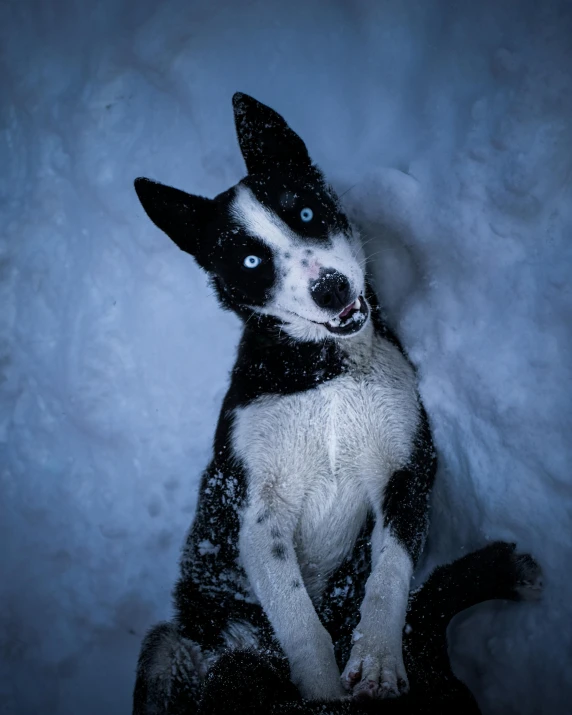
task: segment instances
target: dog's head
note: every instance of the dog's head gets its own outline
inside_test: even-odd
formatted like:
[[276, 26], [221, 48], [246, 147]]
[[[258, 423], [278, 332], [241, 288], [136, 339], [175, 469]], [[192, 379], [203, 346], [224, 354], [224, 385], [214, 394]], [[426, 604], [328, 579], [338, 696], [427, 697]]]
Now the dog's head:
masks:
[[149, 218], [183, 250], [193, 255], [199, 265], [209, 273], [222, 304], [244, 318], [259, 317], [262, 323], [272, 323], [296, 340], [317, 341], [330, 337], [349, 337], [360, 331], [367, 321], [369, 310], [364, 294], [363, 256], [359, 240], [341, 209], [337, 197], [309, 156], [305, 144], [275, 111], [244, 94], [238, 93], [233, 96], [234, 114], [239, 145], [249, 174], [234, 187], [212, 199], [197, 196], [142, 178], [135, 180], [137, 194]]

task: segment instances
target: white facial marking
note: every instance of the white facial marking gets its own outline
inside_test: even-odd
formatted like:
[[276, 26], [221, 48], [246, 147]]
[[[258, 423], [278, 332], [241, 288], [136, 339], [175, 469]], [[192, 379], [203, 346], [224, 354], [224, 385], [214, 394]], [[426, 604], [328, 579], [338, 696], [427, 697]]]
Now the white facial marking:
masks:
[[244, 228], [249, 234], [258, 238], [270, 247], [277, 251], [290, 252], [292, 243], [295, 239], [295, 234], [280, 217], [260, 203], [249, 189], [239, 185], [236, 197], [231, 206], [231, 212], [233, 216]]
[[[231, 206], [231, 214], [247, 233], [265, 243], [272, 251], [277, 278], [273, 291], [273, 299], [261, 308], [255, 308], [261, 313], [275, 316], [282, 321], [284, 331], [296, 339], [318, 341], [333, 335], [324, 324], [337, 317], [330, 311], [319, 307], [313, 299], [310, 290], [312, 282], [319, 278], [321, 269], [330, 269], [340, 272], [348, 279], [350, 286], [350, 300], [355, 302], [364, 291], [363, 252], [357, 234], [332, 233], [323, 241], [311, 240], [295, 232], [274, 212], [260, 203], [249, 188], [241, 185]], [[304, 207], [300, 210], [302, 220], [311, 221], [315, 217], [311, 209]]]

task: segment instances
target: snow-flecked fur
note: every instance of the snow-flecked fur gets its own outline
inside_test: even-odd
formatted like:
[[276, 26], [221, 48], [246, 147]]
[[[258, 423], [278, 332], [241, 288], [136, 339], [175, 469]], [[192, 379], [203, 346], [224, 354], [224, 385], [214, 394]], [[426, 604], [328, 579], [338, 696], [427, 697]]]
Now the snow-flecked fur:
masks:
[[449, 713], [459, 715], [478, 715], [480, 711], [471, 692], [452, 672], [448, 658], [446, 632], [452, 616], [481, 602], [493, 599], [535, 600], [540, 597], [542, 585], [540, 568], [529, 555], [516, 553], [514, 545], [503, 542], [495, 542], [450, 564], [436, 568], [421, 588], [410, 595], [403, 638], [405, 661], [411, 686], [410, 693], [394, 699], [379, 701], [327, 703], [304, 701], [290, 682], [287, 665], [284, 660], [246, 650], [226, 652], [207, 675], [198, 715], [225, 715], [231, 711], [236, 715], [337, 715], [366, 712], [382, 715], [431, 715]]
[[213, 458], [202, 479], [196, 515], [183, 552], [180, 578], [175, 590], [176, 623], [157, 626], [143, 642], [134, 699], [134, 713], [170, 713], [179, 700], [196, 701], [198, 684], [225, 648], [252, 647], [287, 656], [292, 679], [305, 698], [335, 700], [350, 690], [357, 697], [381, 697], [407, 691], [407, 676], [402, 657], [402, 633], [412, 572], [427, 532], [427, 498], [434, 479], [436, 461], [425, 413], [418, 398], [414, 370], [385, 326], [371, 288], [366, 283], [359, 238], [342, 211], [334, 193], [310, 159], [304, 144], [276, 112], [241, 93], [233, 98], [238, 139], [249, 173], [239, 184], [210, 201], [142, 178], [136, 181], [136, 191], [148, 216], [207, 271], [223, 306], [235, 311], [244, 321], [244, 332], [215, 435]]
[[104, 0], [96, 3], [2, 3], [0, 30], [3, 64], [0, 213], [3, 227], [0, 243], [0, 544], [0, 702], [9, 713], [53, 715], [125, 715], [131, 707], [137, 653], [147, 628], [172, 616], [170, 592], [178, 574], [177, 557], [192, 515], [242, 327], [234, 314], [220, 309], [201, 270], [147, 219], [131, 186], [134, 176], [147, 176], [211, 197], [236, 183], [246, 171], [233, 132], [229, 98], [239, 88], [277, 109], [304, 140], [360, 229], [383, 310], [418, 372], [419, 387], [439, 456], [440, 469], [432, 497], [427, 569], [475, 549], [492, 538], [513, 541], [540, 560], [546, 573], [546, 596], [536, 609], [489, 603], [465, 613], [450, 629], [452, 663], [487, 715], [569, 715], [571, 696], [572, 606], [571, 552], [572, 372], [572, 290], [572, 4], [567, 0], [426, 2], [325, 0], [280, 2]]

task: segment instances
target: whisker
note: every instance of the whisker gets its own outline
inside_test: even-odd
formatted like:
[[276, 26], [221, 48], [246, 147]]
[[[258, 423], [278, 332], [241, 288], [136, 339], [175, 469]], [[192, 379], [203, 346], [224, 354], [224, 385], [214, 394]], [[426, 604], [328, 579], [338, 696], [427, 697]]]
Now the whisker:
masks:
[[244, 327], [246, 327], [249, 321], [255, 316], [255, 312], [253, 311], [248, 317], [245, 322], [244, 325]]
[[354, 184], [347, 189], [341, 194], [340, 194], [338, 198], [340, 198], [340, 199], [351, 190], [357, 186], [357, 184]]
[[388, 250], [385, 248], [383, 248], [368, 255], [367, 255], [364, 261], [364, 264], [368, 262], [374, 257], [381, 254], [388, 253]]

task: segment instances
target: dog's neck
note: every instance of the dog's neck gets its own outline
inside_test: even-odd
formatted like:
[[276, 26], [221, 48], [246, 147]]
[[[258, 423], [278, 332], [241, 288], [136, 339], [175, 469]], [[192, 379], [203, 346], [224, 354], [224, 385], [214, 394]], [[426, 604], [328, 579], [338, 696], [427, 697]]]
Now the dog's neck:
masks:
[[297, 353], [308, 355], [314, 353], [318, 355], [324, 352], [338, 352], [353, 363], [358, 364], [370, 361], [374, 331], [373, 321], [369, 318], [363, 328], [357, 334], [344, 338], [331, 337], [320, 341], [302, 341], [292, 338], [278, 319], [268, 316], [259, 315], [245, 322], [243, 333], [243, 341], [247, 341], [250, 347], [256, 346], [262, 349], [292, 351], [292, 359], [295, 359]]
[[330, 338], [320, 342], [305, 342], [294, 340], [273, 320], [250, 320], [245, 325], [232, 375], [232, 381], [227, 398], [227, 409], [239, 406], [267, 394], [291, 394], [314, 388], [345, 373], [367, 370], [371, 357], [375, 329], [371, 319], [357, 335], [343, 339]]

